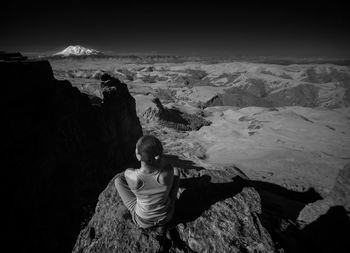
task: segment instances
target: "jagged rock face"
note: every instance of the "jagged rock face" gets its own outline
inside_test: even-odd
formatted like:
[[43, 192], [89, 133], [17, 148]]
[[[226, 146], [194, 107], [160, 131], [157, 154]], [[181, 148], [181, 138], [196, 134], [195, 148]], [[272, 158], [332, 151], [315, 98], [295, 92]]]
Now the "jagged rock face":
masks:
[[0, 74], [2, 78], [2, 117], [4, 130], [2, 132], [3, 171], [2, 176], [6, 208], [4, 232], [6, 231], [5, 241], [7, 245], [13, 245], [13, 250], [20, 252], [69, 252], [73, 247], [75, 239], [81, 228], [81, 223], [90, 216], [90, 211], [95, 205], [97, 197], [112, 176], [121, 171], [126, 163], [132, 160], [136, 141], [143, 134], [135, 109], [135, 102], [123, 84], [113, 81], [115, 86], [105, 90], [103, 103], [99, 106], [92, 106], [87, 95], [81, 93], [68, 82], [54, 79], [50, 64], [46, 61], [30, 61], [0, 62]]
[[[172, 252], [182, 252], [187, 245], [195, 252], [275, 252], [274, 246], [269, 234], [261, 224], [259, 218], [261, 211], [261, 206], [259, 194], [241, 178], [237, 172], [190, 169], [181, 169], [180, 190], [181, 194], [177, 203], [174, 223], [178, 236], [177, 247], [173, 246]], [[152, 234], [144, 234], [132, 221], [129, 213], [122, 203], [114, 185], [114, 179], [112, 179], [105, 190], [101, 193], [94, 215], [86, 227], [81, 232], [74, 248], [73, 252], [156, 252], [159, 247], [159, 243], [153, 239]]]

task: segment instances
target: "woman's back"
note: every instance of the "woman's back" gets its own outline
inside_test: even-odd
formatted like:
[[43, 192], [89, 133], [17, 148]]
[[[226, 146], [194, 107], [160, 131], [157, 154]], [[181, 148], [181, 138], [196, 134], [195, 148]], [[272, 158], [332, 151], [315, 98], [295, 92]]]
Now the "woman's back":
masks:
[[174, 175], [173, 170], [169, 165], [167, 168], [162, 170], [157, 170], [153, 172], [149, 173], [145, 172], [140, 169], [134, 169], [136, 170], [128, 169], [125, 173], [125, 177], [132, 191], [136, 196], [137, 199], [135, 208], [135, 212], [137, 216], [144, 220], [162, 220], [166, 218], [170, 215], [172, 215], [171, 208], [171, 200], [169, 196], [173, 183], [173, 179]]
[[156, 137], [149, 135], [145, 135], [139, 139], [136, 145], [135, 154], [141, 165], [139, 169], [128, 169], [121, 175], [116, 178], [115, 185], [120, 196], [124, 204], [130, 211], [133, 217], [133, 221], [141, 227], [146, 228], [154, 226], [162, 226], [170, 221], [174, 215], [176, 195], [179, 185], [179, 177], [178, 170], [171, 167], [173, 166], [164, 166], [163, 153], [163, 148], [161, 142]]

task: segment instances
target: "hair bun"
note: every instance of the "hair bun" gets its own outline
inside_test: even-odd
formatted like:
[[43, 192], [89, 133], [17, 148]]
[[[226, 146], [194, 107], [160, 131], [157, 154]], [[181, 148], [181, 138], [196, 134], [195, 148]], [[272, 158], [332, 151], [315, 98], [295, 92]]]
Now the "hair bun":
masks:
[[141, 161], [149, 162], [151, 163], [159, 159], [163, 152], [163, 148], [161, 143], [160, 140], [155, 137], [151, 135], [145, 135], [139, 139], [136, 145], [137, 150], [139, 154], [141, 157]]

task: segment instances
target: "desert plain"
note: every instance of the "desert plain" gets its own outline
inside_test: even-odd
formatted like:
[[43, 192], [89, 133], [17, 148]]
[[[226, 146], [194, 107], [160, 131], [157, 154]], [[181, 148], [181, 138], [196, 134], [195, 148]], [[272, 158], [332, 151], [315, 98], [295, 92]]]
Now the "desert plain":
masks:
[[[290, 190], [302, 192], [312, 189], [322, 196], [326, 196], [334, 185], [338, 173], [350, 159], [350, 67], [332, 64], [288, 64], [259, 63], [239, 61], [233, 62], [199, 62], [153, 62], [149, 63], [117, 60], [112, 58], [63, 59], [50, 60], [56, 79], [67, 79], [82, 92], [98, 98], [102, 98], [100, 79], [103, 74], [108, 74], [119, 79], [127, 85], [136, 102], [137, 113], [145, 133], [155, 134], [163, 142], [166, 153], [176, 155], [201, 167], [213, 169], [231, 167], [237, 167], [252, 180], [263, 181], [279, 185]], [[158, 97], [162, 108], [176, 114], [168, 116], [168, 121], [173, 121], [171, 125], [163, 124], [159, 117], [159, 108], [153, 100]], [[206, 123], [195, 127], [185, 127], [191, 123], [183, 115], [199, 117]]]

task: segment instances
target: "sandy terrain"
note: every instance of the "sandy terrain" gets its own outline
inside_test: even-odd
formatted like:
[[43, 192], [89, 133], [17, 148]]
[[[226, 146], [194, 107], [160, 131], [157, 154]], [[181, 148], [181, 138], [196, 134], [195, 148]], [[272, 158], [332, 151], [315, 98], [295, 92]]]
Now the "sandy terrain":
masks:
[[[99, 96], [99, 78], [101, 74], [108, 73], [124, 81], [136, 99], [137, 111], [145, 132], [155, 134], [163, 141], [167, 152], [195, 162], [200, 166], [215, 168], [217, 164], [238, 167], [252, 179], [271, 182], [296, 191], [304, 191], [312, 187], [322, 195], [326, 195], [331, 189], [338, 173], [350, 159], [350, 68], [346, 66], [340, 66], [328, 64], [317, 65], [309, 64], [284, 66], [280, 65], [236, 62], [212, 64], [192, 63], [127, 64], [114, 61], [110, 59], [104, 61], [100, 59], [95, 61], [63, 60], [50, 61], [57, 79], [68, 79], [83, 92]], [[159, 124], [156, 117], [150, 117], [150, 113], [155, 112], [157, 108], [152, 101], [152, 97], [158, 97], [165, 108], [173, 109], [190, 114], [199, 114], [207, 120], [211, 122], [211, 126], [204, 126], [197, 131], [180, 131]]]
[[244, 171], [251, 178], [273, 182], [294, 190], [303, 190], [313, 186], [319, 193], [327, 193], [332, 187], [338, 170], [342, 168], [350, 160], [349, 116], [350, 110], [328, 111], [330, 110], [295, 107], [280, 108], [276, 111], [257, 107], [248, 107], [241, 109], [225, 109], [215, 112], [209, 119], [214, 124], [202, 128], [197, 132], [191, 133], [189, 139], [200, 143], [206, 150], [207, 160], [214, 163], [235, 164]]

